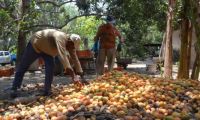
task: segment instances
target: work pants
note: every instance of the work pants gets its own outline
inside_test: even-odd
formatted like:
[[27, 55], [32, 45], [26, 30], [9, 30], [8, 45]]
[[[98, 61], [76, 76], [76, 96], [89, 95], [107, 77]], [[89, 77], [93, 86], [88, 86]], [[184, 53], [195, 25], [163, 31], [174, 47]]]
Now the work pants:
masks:
[[12, 86], [13, 90], [14, 89], [20, 88], [22, 83], [25, 72], [26, 72], [31, 64], [38, 58], [42, 57], [44, 61], [45, 65], [45, 84], [44, 88], [45, 92], [47, 92], [51, 90], [51, 86], [53, 79], [54, 62], [54, 58], [51, 56], [44, 53], [37, 53], [34, 49], [31, 43], [29, 42], [26, 48], [19, 65], [17, 68], [14, 80]]
[[107, 58], [108, 70], [109, 71], [113, 70], [114, 63], [116, 55], [116, 49], [114, 48], [110, 48], [112, 49], [99, 49], [99, 52], [97, 57], [96, 70], [98, 75], [102, 75], [104, 72], [104, 67], [105, 61]]

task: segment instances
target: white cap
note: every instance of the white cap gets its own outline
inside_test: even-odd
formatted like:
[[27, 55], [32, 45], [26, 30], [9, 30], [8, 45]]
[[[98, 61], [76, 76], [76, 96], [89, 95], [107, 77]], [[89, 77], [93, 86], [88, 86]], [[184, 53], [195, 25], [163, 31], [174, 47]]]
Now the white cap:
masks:
[[76, 34], [71, 34], [70, 37], [71, 40], [73, 41], [77, 40], [81, 40], [80, 36]]
[[74, 42], [75, 48], [76, 50], [80, 50], [80, 46], [81, 40], [80, 36], [76, 34], [71, 34], [70, 36], [70, 40]]

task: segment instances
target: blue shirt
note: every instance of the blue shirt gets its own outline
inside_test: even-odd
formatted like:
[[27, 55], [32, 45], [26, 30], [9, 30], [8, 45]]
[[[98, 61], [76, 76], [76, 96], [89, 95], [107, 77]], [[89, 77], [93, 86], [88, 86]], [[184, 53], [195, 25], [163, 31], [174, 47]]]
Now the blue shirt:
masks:
[[93, 52], [98, 53], [99, 47], [99, 40], [95, 41], [94, 45], [93, 43], [92, 51], [95, 51]]

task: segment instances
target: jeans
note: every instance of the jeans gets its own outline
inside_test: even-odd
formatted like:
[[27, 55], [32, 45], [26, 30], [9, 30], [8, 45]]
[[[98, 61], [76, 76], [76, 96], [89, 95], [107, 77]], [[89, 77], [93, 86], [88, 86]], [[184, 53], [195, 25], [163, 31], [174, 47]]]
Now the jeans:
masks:
[[54, 58], [51, 56], [44, 53], [37, 53], [34, 49], [31, 43], [29, 42], [26, 48], [19, 65], [17, 68], [14, 80], [12, 86], [13, 89], [17, 89], [20, 88], [22, 83], [25, 72], [27, 71], [29, 67], [37, 58], [42, 57], [44, 59], [45, 67], [45, 84], [44, 88], [45, 92], [49, 92], [51, 90], [51, 86], [53, 79], [54, 62]]

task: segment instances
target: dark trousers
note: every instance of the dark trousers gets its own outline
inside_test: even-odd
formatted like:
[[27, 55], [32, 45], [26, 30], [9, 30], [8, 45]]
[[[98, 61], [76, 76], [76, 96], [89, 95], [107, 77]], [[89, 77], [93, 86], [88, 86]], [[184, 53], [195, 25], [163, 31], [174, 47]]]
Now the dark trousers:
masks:
[[34, 49], [31, 43], [29, 42], [22, 57], [22, 61], [21, 59], [19, 66], [17, 68], [15, 76], [12, 87], [14, 88], [12, 89], [15, 89], [20, 88], [22, 83], [23, 79], [25, 73], [29, 67], [37, 58], [42, 57], [44, 59], [45, 67], [45, 85], [44, 87], [45, 91], [49, 91], [51, 90], [51, 86], [53, 79], [54, 62], [54, 61], [53, 57], [44, 53], [37, 53]]

